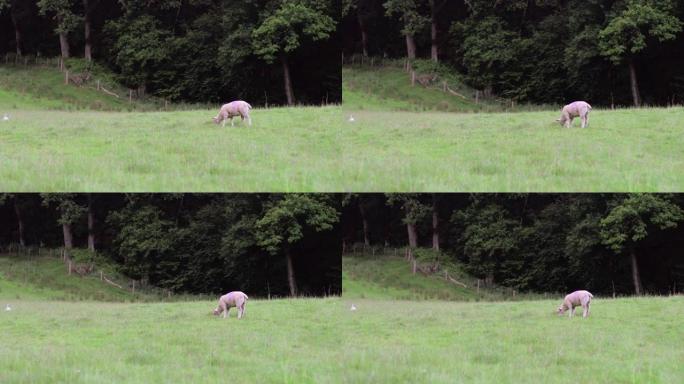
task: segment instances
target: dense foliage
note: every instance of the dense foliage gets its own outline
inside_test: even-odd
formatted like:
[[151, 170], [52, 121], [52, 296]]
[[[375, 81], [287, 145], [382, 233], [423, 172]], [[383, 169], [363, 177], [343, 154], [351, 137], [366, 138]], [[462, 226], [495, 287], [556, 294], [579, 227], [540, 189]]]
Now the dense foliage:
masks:
[[117, 73], [121, 82], [130, 88], [174, 100], [210, 102], [244, 99], [255, 105], [296, 103], [307, 104], [335, 103], [341, 100], [340, 47], [336, 33], [340, 10], [335, 0], [155, 0], [151, 1], [123, 0], [0, 0], [0, 54], [11, 52], [21, 55], [80, 57], [105, 64]]
[[221, 292], [240, 289], [256, 296], [297, 294], [306, 295], [339, 294], [341, 286], [340, 232], [337, 228], [341, 201], [340, 196], [320, 194], [315, 195], [201, 194], [0, 194], [0, 246], [12, 244], [53, 247], [92, 247], [102, 255], [118, 265], [120, 271], [135, 279], [143, 279], [154, 285], [182, 292]]
[[636, 194], [629, 195], [615, 194], [405, 194], [399, 195], [357, 194], [346, 197], [342, 220], [343, 242], [347, 245], [364, 242], [369, 246], [400, 246], [429, 247], [440, 249], [454, 261], [463, 263], [469, 272], [488, 283], [495, 283], [523, 290], [551, 292], [584, 288], [601, 293], [656, 293], [681, 292], [684, 285], [684, 195]]
[[515, 0], [509, 1], [467, 0], [343, 0], [343, 49], [346, 55], [359, 54], [375, 56], [431, 58], [463, 74], [466, 81], [478, 89], [521, 101], [551, 103], [561, 103], [576, 99], [585, 99], [596, 105], [680, 104], [684, 102], [684, 0]]

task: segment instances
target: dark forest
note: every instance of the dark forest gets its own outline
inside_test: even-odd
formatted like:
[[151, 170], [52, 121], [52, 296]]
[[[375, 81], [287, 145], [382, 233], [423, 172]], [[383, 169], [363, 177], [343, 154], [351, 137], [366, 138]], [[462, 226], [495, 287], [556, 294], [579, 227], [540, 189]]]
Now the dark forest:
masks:
[[340, 13], [339, 7], [333, 0], [248, 0], [240, 1], [218, 0], [152, 0], [148, 1], [88, 0], [0, 0], [0, 54], [28, 56], [79, 58], [101, 64], [113, 71], [124, 86], [174, 101], [215, 102], [243, 99], [257, 105], [312, 104], [337, 103], [341, 101], [340, 39], [336, 31]]
[[603, 294], [663, 294], [683, 291], [684, 277], [684, 195], [636, 194], [357, 194], [348, 196], [342, 218], [343, 241], [347, 250], [354, 243], [364, 244], [368, 247], [402, 247], [438, 249], [437, 255], [462, 264], [469, 273], [488, 282], [532, 292], [555, 292], [587, 289]]
[[233, 290], [243, 290], [255, 296], [335, 295], [341, 293], [341, 243], [338, 226], [341, 197], [336, 195], [214, 194], [0, 194], [0, 248], [21, 247], [66, 248], [68, 253], [80, 249], [91, 249], [93, 257], [98, 256], [116, 264], [121, 272], [133, 279], [143, 279], [153, 285], [178, 292], [197, 293], [218, 293]]
[[394, 58], [430, 59], [461, 74], [465, 82], [477, 89], [493, 92], [503, 97], [529, 103], [561, 103], [579, 99], [591, 100], [592, 104], [604, 106], [653, 105], [681, 104], [684, 100], [684, 0], [536, 0], [492, 1], [482, 0], [344, 0], [343, 20], [341, 24], [343, 51], [347, 57], [353, 54]]

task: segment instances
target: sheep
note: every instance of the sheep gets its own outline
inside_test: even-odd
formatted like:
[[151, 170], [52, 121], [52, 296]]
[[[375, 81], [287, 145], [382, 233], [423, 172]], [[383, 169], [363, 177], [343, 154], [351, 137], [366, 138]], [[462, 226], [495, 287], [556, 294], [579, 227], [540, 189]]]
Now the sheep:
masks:
[[570, 128], [573, 120], [576, 117], [580, 117], [582, 122], [581, 128], [586, 128], [588, 124], [588, 116], [592, 108], [589, 104], [583, 101], [576, 101], [565, 106], [562, 110], [562, 114], [560, 118], [556, 120], [561, 126], [565, 126], [566, 128]]
[[244, 314], [245, 308], [245, 304], [248, 298], [246, 294], [240, 291], [232, 291], [220, 297], [218, 305], [216, 309], [214, 309], [213, 314], [217, 316], [223, 312], [223, 318], [226, 318], [231, 307], [236, 307], [238, 311], [238, 319], [241, 319]]
[[557, 310], [558, 315], [562, 315], [566, 310], [569, 310], [569, 317], [572, 317], [574, 314], [575, 307], [581, 306], [583, 310], [583, 317], [586, 318], [589, 314], [590, 310], [589, 309], [592, 297], [594, 296], [589, 292], [585, 290], [578, 290], [567, 295]]
[[226, 119], [230, 119], [231, 126], [233, 126], [233, 117], [240, 116], [242, 121], [246, 118], [251, 127], [251, 119], [248, 111], [252, 108], [251, 105], [246, 102], [241, 100], [237, 100], [223, 105], [220, 110], [217, 116], [212, 119], [217, 124], [222, 123], [222, 127], [225, 127], [225, 123]]

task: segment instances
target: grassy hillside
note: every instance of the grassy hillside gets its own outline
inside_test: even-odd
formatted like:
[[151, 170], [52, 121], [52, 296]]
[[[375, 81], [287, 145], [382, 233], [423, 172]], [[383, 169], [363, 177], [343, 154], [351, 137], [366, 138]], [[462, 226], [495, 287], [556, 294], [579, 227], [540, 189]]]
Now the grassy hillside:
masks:
[[470, 98], [470, 90], [464, 90], [469, 95], [464, 98], [443, 92], [435, 87], [411, 86], [409, 75], [400, 68], [390, 66], [378, 67], [343, 67], [343, 104], [349, 109], [370, 110], [423, 111], [466, 112], [482, 111], [499, 107], [492, 104], [476, 104], [474, 99]]
[[143, 102], [135, 100], [129, 104], [127, 91], [111, 79], [111, 74], [101, 71], [95, 73], [100, 77], [107, 80], [107, 89], [118, 94], [119, 98], [97, 91], [93, 82], [80, 87], [70, 84], [64, 84], [65, 75], [54, 67], [32, 66], [26, 67], [0, 65], [0, 114], [17, 109], [24, 110], [28, 109], [67, 110], [92, 110], [115, 111], [152, 110], [160, 108], [152, 100]]
[[[0, 254], [0, 300], [87, 300], [110, 301], [122, 301], [157, 300], [158, 296], [138, 290], [134, 295], [130, 290], [118, 288], [101, 281], [96, 273], [89, 276], [80, 277], [76, 274], [68, 275], [64, 264], [59, 258], [43, 254], [39, 256], [35, 253], [31, 256], [25, 254], [17, 255]], [[109, 279], [119, 278], [118, 274], [108, 271], [107, 275]], [[119, 284], [123, 281], [119, 279]]]
[[348, 298], [399, 300], [446, 300], [459, 301], [528, 300], [534, 298], [549, 297], [548, 295], [520, 294], [513, 295], [513, 291], [502, 287], [477, 288], [477, 280], [456, 267], [450, 268], [449, 275], [467, 287], [447, 281], [441, 273], [427, 275], [419, 273], [413, 274], [411, 270], [411, 264], [402, 257], [393, 255], [373, 256], [367, 254], [359, 253], [355, 256], [346, 254], [343, 258], [343, 297]]

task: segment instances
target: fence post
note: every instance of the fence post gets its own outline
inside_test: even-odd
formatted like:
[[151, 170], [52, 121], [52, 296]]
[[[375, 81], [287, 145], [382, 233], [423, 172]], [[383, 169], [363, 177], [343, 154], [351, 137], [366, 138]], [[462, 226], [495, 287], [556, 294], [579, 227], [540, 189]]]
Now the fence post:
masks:
[[97, 89], [99, 92], [100, 88], [100, 81], [98, 78], [97, 83]]
[[69, 81], [69, 72], [67, 69], [65, 72], [65, 84], [68, 85]]
[[70, 260], [68, 262], [68, 275], [71, 275], [72, 269], [72, 264]]
[[100, 270], [100, 280], [103, 281], [103, 272], [104, 271]]
[[415, 86], [415, 77], [416, 79], [415, 71], [411, 71], [411, 86]]

